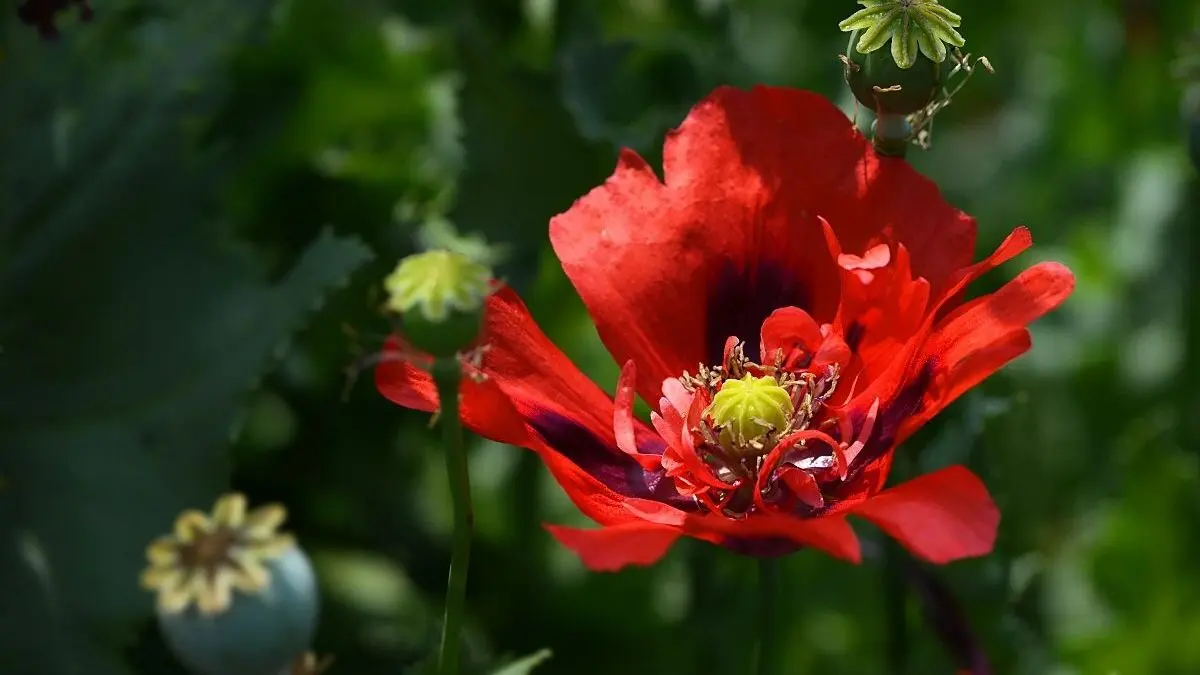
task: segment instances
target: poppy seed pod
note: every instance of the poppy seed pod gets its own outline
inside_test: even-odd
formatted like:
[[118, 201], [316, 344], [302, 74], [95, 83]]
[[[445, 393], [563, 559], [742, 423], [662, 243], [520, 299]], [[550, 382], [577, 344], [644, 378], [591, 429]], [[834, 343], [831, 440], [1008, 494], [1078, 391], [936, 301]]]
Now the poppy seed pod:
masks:
[[845, 70], [845, 78], [856, 99], [863, 105], [880, 115], [908, 115], [922, 110], [934, 100], [942, 84], [941, 64], [919, 54], [911, 68], [900, 68], [888, 50], [880, 49], [864, 54], [855, 49], [860, 37], [860, 31], [855, 31], [851, 36], [847, 51], [849, 62]]
[[458, 252], [436, 250], [412, 255], [402, 259], [395, 269], [383, 282], [388, 296], [386, 309], [400, 316], [400, 325], [405, 339], [415, 348], [435, 357], [451, 357], [471, 346], [479, 337], [482, 326], [484, 300], [491, 293], [492, 273], [487, 267]]
[[267, 675], [290, 671], [292, 661], [309, 647], [315, 629], [319, 602], [314, 573], [308, 558], [298, 546], [266, 564], [271, 583], [258, 594], [236, 597], [229, 610], [214, 616], [205, 616], [196, 611], [177, 613], [158, 613], [159, 625], [165, 639], [176, 657], [196, 675]]
[[298, 656], [308, 651], [316, 626], [319, 598], [314, 572], [308, 557], [289, 535], [276, 533], [286, 514], [282, 506], [268, 505], [246, 513], [244, 496], [233, 494], [220, 498], [211, 517], [197, 511], [184, 512], [176, 521], [174, 534], [155, 541], [146, 551], [151, 565], [142, 575], [142, 586], [158, 592], [157, 613], [161, 633], [171, 652], [195, 675], [273, 675], [287, 671]]

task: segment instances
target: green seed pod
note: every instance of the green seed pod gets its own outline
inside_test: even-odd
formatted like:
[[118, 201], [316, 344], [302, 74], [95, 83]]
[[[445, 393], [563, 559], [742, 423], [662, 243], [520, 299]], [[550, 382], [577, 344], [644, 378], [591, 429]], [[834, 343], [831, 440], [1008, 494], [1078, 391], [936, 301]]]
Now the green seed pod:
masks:
[[860, 53], [856, 48], [861, 31], [854, 31], [851, 35], [847, 51], [851, 65], [846, 66], [845, 77], [850, 89], [860, 103], [878, 114], [895, 115], [908, 115], [922, 110], [934, 100], [942, 84], [941, 75], [941, 65], [922, 54], [918, 54], [913, 65], [906, 69], [900, 68], [889, 51], [885, 49], [877, 49], [867, 54]]
[[406, 340], [415, 348], [435, 357], [452, 357], [474, 344], [481, 337], [485, 300], [491, 291], [492, 273], [487, 267], [460, 253], [441, 250], [434, 250], [405, 257], [383, 282], [388, 295], [386, 310], [399, 315], [401, 330]]
[[315, 630], [319, 604], [314, 572], [307, 556], [299, 547], [294, 547], [280, 557], [265, 563], [271, 579], [269, 587], [254, 595], [237, 596], [228, 610], [208, 617], [195, 610], [176, 613], [159, 613], [158, 620], [164, 639], [177, 658], [195, 675], [271, 675], [290, 672], [292, 662], [309, 648]]

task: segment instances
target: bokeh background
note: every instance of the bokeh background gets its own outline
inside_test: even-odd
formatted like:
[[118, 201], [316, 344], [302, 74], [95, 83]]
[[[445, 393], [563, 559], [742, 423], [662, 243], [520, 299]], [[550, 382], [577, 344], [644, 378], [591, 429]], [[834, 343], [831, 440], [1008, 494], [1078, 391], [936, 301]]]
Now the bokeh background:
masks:
[[[435, 646], [448, 558], [449, 508], [442, 458], [427, 417], [382, 401], [364, 365], [388, 331], [377, 284], [399, 257], [425, 245], [454, 245], [492, 256], [546, 330], [583, 369], [611, 391], [617, 372], [547, 245], [547, 221], [611, 172], [619, 146], [632, 146], [657, 163], [663, 134], [715, 85], [767, 83], [819, 90], [853, 113], [837, 58], [848, 42], [836, 23], [857, 8], [851, 0], [96, 0], [93, 23], [62, 15], [60, 41], [48, 44], [7, 11], [0, 20], [0, 628], [0, 672], [15, 675], [179, 674], [152, 621], [152, 598], [136, 586], [145, 544], [186, 507], [206, 508], [231, 485], [258, 502], [281, 500], [321, 576], [324, 610], [315, 649], [338, 656], [333, 674], [405, 673]], [[1037, 258], [1064, 260], [1078, 275], [1078, 290], [1063, 309], [1034, 326], [1034, 350], [963, 399], [905, 449], [919, 470], [964, 461], [984, 477], [1005, 514], [995, 554], [932, 572], [956, 596], [998, 674], [1191, 675], [1200, 671], [1200, 305], [1200, 180], [1188, 160], [1182, 84], [1171, 69], [1200, 13], [1192, 0], [946, 2], [962, 15], [968, 51], [989, 57], [996, 74], [978, 73], [936, 121], [932, 149], [909, 157], [955, 204], [979, 218], [981, 251], [1021, 223], [1033, 230], [1036, 249], [977, 285], [975, 293], [995, 287]], [[476, 440], [471, 447], [478, 527], [470, 588], [469, 655], [478, 672], [547, 646], [555, 655], [537, 673], [745, 673], [753, 640], [754, 563], [704, 544], [679, 545], [658, 567], [591, 575], [540, 528], [543, 522], [583, 523], [531, 453]], [[806, 552], [786, 561], [789, 661], [795, 674], [951, 673], [952, 660], [911, 593], [873, 560], [855, 568]], [[1193, 98], [1189, 128], [1200, 139], [1200, 100]]]

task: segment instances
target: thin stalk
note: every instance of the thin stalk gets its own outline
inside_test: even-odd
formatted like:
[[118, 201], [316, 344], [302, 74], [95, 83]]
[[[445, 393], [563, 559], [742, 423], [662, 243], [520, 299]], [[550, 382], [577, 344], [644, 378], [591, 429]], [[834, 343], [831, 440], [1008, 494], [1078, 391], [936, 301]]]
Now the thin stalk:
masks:
[[471, 498], [469, 474], [459, 410], [459, 394], [462, 371], [458, 358], [438, 358], [432, 370], [440, 401], [439, 422], [442, 428], [444, 452], [453, 507], [453, 529], [452, 548], [442, 636], [438, 662], [439, 675], [458, 675], [462, 628], [464, 619], [466, 594], [474, 516]]
[[[907, 553], [893, 538], [884, 536], [882, 544], [884, 618], [886, 622], [887, 660], [890, 675], [908, 675], [910, 663], [910, 640], [911, 628], [909, 618], [909, 583], [906, 577]], [[901, 483], [916, 474], [915, 454], [897, 454], [893, 463], [890, 481], [894, 484]], [[915, 446], [913, 452], [920, 452]]]
[[782, 583], [781, 558], [764, 558], [758, 558], [759, 615], [757, 661], [754, 672], [758, 675], [779, 675], [783, 672], [781, 662], [782, 658], [781, 641], [782, 624], [780, 596]]
[[908, 618], [908, 600], [907, 585], [904, 575], [904, 551], [894, 542], [889, 540], [884, 543], [884, 592], [885, 614], [887, 625], [887, 650], [890, 675], [905, 675], [908, 671], [910, 635], [910, 628]]
[[906, 115], [888, 114], [879, 114], [873, 125], [873, 145], [879, 153], [890, 157], [905, 158], [909, 147], [911, 144], [912, 128]]

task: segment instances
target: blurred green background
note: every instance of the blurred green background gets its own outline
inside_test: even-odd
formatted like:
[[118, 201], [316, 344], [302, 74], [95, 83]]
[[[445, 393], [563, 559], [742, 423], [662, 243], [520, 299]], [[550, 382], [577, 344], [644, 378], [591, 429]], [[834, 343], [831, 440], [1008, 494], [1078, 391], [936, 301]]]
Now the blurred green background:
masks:
[[[581, 367], [611, 391], [617, 372], [547, 245], [547, 220], [608, 175], [620, 146], [632, 146], [657, 163], [663, 134], [715, 85], [770, 83], [818, 90], [852, 111], [837, 58], [847, 44], [836, 23], [857, 8], [851, 0], [97, 0], [90, 25], [63, 14], [61, 41], [44, 43], [10, 11], [0, 18], [0, 529], [0, 672], [15, 675], [180, 674], [157, 635], [150, 596], [136, 587], [145, 544], [186, 507], [205, 508], [230, 485], [259, 502], [281, 500], [320, 573], [325, 608], [315, 649], [338, 656], [333, 674], [399, 674], [424, 659], [436, 641], [448, 558], [449, 508], [442, 458], [426, 415], [395, 408], [377, 395], [361, 359], [377, 351], [389, 325], [379, 314], [378, 282], [401, 255], [461, 232], [504, 247], [499, 272], [525, 296], [535, 316]], [[1200, 305], [1200, 183], [1187, 158], [1181, 84], [1170, 67], [1200, 13], [1192, 0], [1016, 1], [946, 4], [963, 15], [968, 51], [989, 57], [996, 74], [978, 73], [937, 121], [931, 151], [914, 150], [909, 160], [941, 185], [949, 201], [979, 218], [981, 252], [1021, 223], [1033, 231], [1036, 249], [975, 287], [986, 292], [1038, 257], [1063, 260], [1078, 274], [1078, 290], [1063, 309], [1033, 327], [1035, 350], [956, 404], [909, 447], [923, 469], [964, 461], [983, 476], [1005, 515], [995, 554], [935, 571], [961, 601], [998, 674], [1190, 675], [1200, 671]], [[531, 453], [475, 441], [472, 460], [478, 527], [470, 588], [469, 655], [481, 670], [547, 646], [555, 655], [537, 673], [745, 673], [753, 640], [754, 561], [689, 541], [654, 568], [593, 575], [548, 537], [541, 522], [583, 523]], [[908, 673], [952, 673], [950, 660], [912, 602], [896, 611], [879, 565], [847, 566], [810, 552], [787, 560], [790, 672], [857, 675], [892, 672], [899, 618], [907, 617]], [[1200, 139], [1200, 91], [1190, 124]]]

